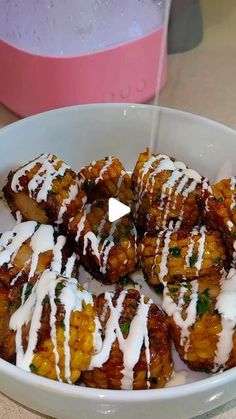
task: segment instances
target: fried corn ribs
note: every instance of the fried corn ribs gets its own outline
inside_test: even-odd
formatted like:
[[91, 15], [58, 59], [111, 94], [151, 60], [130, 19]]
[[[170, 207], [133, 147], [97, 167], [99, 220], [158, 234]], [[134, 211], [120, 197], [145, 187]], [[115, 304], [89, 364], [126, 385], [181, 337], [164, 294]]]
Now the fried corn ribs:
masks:
[[110, 222], [108, 218], [108, 201], [104, 200], [100, 200], [93, 203], [85, 205], [83, 213], [79, 213], [77, 216], [70, 220], [69, 227], [69, 234], [75, 242], [75, 248], [79, 255], [81, 261], [87, 270], [97, 279], [104, 283], [114, 283], [135, 269], [137, 260], [137, 238], [135, 226], [130, 216], [125, 216], [114, 222]]
[[[139, 294], [137, 290], [130, 289], [126, 291], [117, 292], [114, 294], [108, 292], [97, 297], [96, 302], [96, 306], [102, 328], [103, 341], [101, 350], [93, 356], [88, 371], [84, 372], [82, 379], [87, 386], [108, 389], [135, 389], [158, 388], [163, 387], [170, 377], [173, 368], [167, 329], [163, 314], [158, 308], [149, 298]], [[107, 351], [106, 342], [108, 342], [109, 346]]]
[[211, 186], [205, 194], [205, 211], [206, 223], [212, 228], [219, 230], [222, 234], [227, 244], [227, 249], [232, 257], [236, 258], [234, 254], [236, 249], [236, 177], [230, 177], [232, 178], [225, 179]]
[[135, 214], [139, 228], [141, 232], [159, 230], [168, 227], [171, 221], [175, 223], [177, 227], [189, 228], [197, 225], [201, 217], [202, 197], [203, 192], [207, 187], [207, 180], [203, 178], [195, 171], [186, 167], [184, 163], [176, 161], [167, 156], [159, 154], [153, 156], [147, 151], [140, 154], [133, 173], [132, 177], [135, 205], [136, 209]]
[[10, 307], [9, 294], [8, 290], [2, 287], [0, 287], [0, 357], [2, 356], [3, 350], [2, 348], [8, 331], [10, 316]]
[[169, 284], [164, 288], [163, 309], [167, 313], [168, 317], [167, 321], [172, 338], [174, 341], [176, 349], [183, 361], [185, 361], [190, 368], [194, 370], [213, 372], [230, 368], [236, 365], [236, 335], [235, 331], [236, 321], [230, 314], [230, 300], [226, 305], [226, 299], [230, 298], [231, 301], [236, 299], [236, 271], [232, 269], [225, 280], [225, 274], [217, 274], [216, 276], [204, 277], [188, 282]]
[[[12, 316], [10, 320], [10, 328], [16, 335], [16, 365], [23, 369], [45, 377], [65, 382], [72, 383], [76, 382], [80, 378], [81, 372], [88, 368], [92, 355], [95, 350], [94, 336], [96, 331], [95, 312], [92, 295], [79, 287], [75, 279], [69, 279], [58, 276], [54, 271], [45, 271], [33, 288], [31, 292], [26, 299], [23, 298], [22, 303]], [[19, 336], [20, 332], [21, 341], [19, 344]], [[33, 306], [33, 310], [29, 309]]]
[[96, 200], [105, 199], [112, 197], [118, 198], [122, 203], [130, 204], [133, 198], [131, 177], [125, 171], [119, 159], [114, 157], [109, 156], [104, 159], [92, 162], [91, 164], [82, 168], [78, 173], [79, 185], [85, 192], [88, 198], [88, 202], [92, 202]]
[[207, 275], [212, 275], [222, 270], [226, 261], [226, 255], [224, 245], [218, 231], [207, 231], [204, 226], [196, 227], [191, 230], [180, 230], [174, 231], [169, 229], [161, 231], [157, 236], [145, 235], [139, 248], [142, 269], [145, 276], [151, 285], [157, 285], [161, 283], [171, 282], [187, 278], [188, 280]]
[[68, 276], [77, 275], [78, 265], [76, 256], [67, 244], [67, 239], [63, 235], [58, 236], [51, 225], [40, 225], [34, 221], [27, 221], [16, 224], [11, 230], [4, 233], [0, 236], [0, 283], [9, 289], [10, 293], [10, 297], [13, 302], [16, 299], [22, 287], [24, 288], [24, 292], [27, 294], [41, 274], [47, 269], [51, 269], [61, 274]]
[[76, 175], [69, 166], [59, 159], [53, 154], [43, 154], [36, 159], [12, 173], [9, 173], [7, 183], [3, 190], [6, 199], [10, 208], [15, 215], [18, 210], [22, 215], [24, 220], [33, 220], [45, 224], [62, 224], [67, 225], [68, 219], [82, 209], [86, 199], [85, 193], [79, 189]]

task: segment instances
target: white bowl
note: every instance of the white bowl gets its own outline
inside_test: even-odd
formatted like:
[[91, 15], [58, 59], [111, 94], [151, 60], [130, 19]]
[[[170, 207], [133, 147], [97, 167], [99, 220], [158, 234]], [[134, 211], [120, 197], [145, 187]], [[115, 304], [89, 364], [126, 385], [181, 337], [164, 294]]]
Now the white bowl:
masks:
[[[1, 178], [0, 187], [4, 184], [8, 171], [44, 152], [55, 152], [76, 169], [88, 162], [110, 154], [118, 156], [127, 168], [132, 170], [138, 153], [148, 146], [153, 118], [159, 111], [159, 152], [175, 156], [212, 180], [223, 175], [231, 175], [235, 169], [234, 156], [236, 152], [236, 131], [217, 123], [195, 115], [175, 110], [142, 105], [108, 104], [104, 105], [90, 105], [61, 109], [34, 116], [11, 125], [0, 130], [0, 148], [1, 152], [0, 171]], [[125, 417], [129, 419], [146, 417], [144, 419], [184, 419], [203, 413], [232, 399], [235, 395], [236, 368], [214, 376], [188, 384], [175, 387], [155, 390], [121, 391], [94, 389], [63, 384], [25, 372], [0, 359], [0, 391], [19, 402], [33, 409], [58, 418], [82, 419], [99, 418], [109, 415], [115, 419]], [[8, 209], [2, 204], [0, 208], [1, 232], [11, 226], [13, 221]]]

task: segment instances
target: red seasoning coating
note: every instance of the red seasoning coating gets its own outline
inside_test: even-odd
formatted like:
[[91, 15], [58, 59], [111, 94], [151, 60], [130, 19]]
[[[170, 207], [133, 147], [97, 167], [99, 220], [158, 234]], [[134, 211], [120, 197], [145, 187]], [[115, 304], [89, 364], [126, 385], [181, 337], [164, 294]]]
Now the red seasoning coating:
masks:
[[24, 220], [32, 220], [47, 224], [54, 224], [67, 226], [68, 219], [82, 209], [86, 200], [86, 196], [84, 192], [79, 189], [78, 180], [75, 173], [69, 166], [59, 159], [53, 154], [43, 154], [26, 165], [18, 169], [14, 172], [10, 172], [8, 176], [8, 181], [3, 191], [8, 204], [14, 215], [19, 210]]
[[137, 261], [137, 238], [136, 229], [131, 217], [127, 215], [114, 222], [108, 220], [108, 200], [95, 201], [93, 204], [86, 204], [83, 213], [79, 213], [77, 216], [70, 220], [69, 229], [69, 235], [75, 242], [77, 251], [81, 261], [89, 272], [97, 279], [105, 283], [114, 283], [135, 269]]
[[132, 178], [134, 194], [134, 199], [136, 203], [136, 216], [138, 225], [142, 232], [160, 230], [168, 227], [171, 221], [178, 227], [190, 228], [197, 224], [200, 220], [201, 216], [202, 194], [207, 186], [207, 180], [191, 169], [188, 169], [184, 163], [176, 161], [167, 156], [159, 154], [153, 156], [147, 151], [140, 154], [133, 173]]
[[100, 388], [119, 389], [136, 389], [159, 388], [164, 386], [171, 376], [173, 366], [170, 349], [170, 342], [168, 337], [168, 333], [163, 314], [160, 310], [149, 298], [142, 295], [136, 290], [130, 289], [127, 291], [122, 291], [115, 294], [109, 293], [101, 294], [96, 300], [96, 306], [101, 324], [103, 333], [103, 343], [101, 351], [93, 357], [88, 371], [83, 374], [83, 380], [87, 386]]

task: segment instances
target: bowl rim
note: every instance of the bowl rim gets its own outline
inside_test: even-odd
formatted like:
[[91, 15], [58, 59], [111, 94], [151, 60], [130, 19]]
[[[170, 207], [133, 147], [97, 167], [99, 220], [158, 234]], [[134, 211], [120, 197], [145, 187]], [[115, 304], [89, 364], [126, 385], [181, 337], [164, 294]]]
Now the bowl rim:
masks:
[[[124, 402], [141, 402], [175, 399], [177, 399], [195, 394], [202, 393], [210, 389], [213, 390], [218, 387], [236, 381], [236, 366], [230, 369], [200, 380], [194, 382], [176, 386], [158, 389], [138, 390], [112, 390], [108, 389], [92, 388], [67, 384], [48, 379], [25, 371], [6, 361], [0, 359], [0, 374], [2, 373], [25, 384], [40, 388], [42, 390], [65, 396], [79, 399], [79, 397], [95, 401]], [[0, 137], [11, 130], [42, 118], [47, 118], [48, 114], [62, 113], [83, 111], [100, 108], [101, 109], [112, 108], [120, 110], [134, 109], [138, 110], [145, 109], [162, 111], [171, 114], [178, 114], [185, 118], [193, 118], [206, 124], [207, 123], [236, 135], [236, 130], [221, 123], [197, 114], [172, 108], [154, 105], [126, 103], [98, 103], [92, 104], [78, 105], [55, 109], [37, 114], [12, 123], [0, 129]]]
[[203, 393], [210, 389], [212, 391], [216, 388], [236, 381], [236, 366], [230, 369], [207, 378], [190, 383], [176, 386], [157, 389], [135, 390], [115, 390], [96, 388], [92, 388], [81, 386], [73, 385], [56, 381], [36, 375], [26, 371], [22, 370], [16, 366], [4, 360], [0, 359], [0, 374], [3, 373], [12, 378], [27, 385], [37, 387], [44, 391], [56, 393], [63, 396], [77, 398], [81, 397], [95, 401], [99, 401], [120, 402], [143, 402], [161, 400], [177, 399], [193, 395], [194, 394]]
[[143, 104], [128, 102], [121, 102], [111, 103], [107, 102], [105, 103], [95, 103], [87, 104], [71, 105], [45, 111], [19, 119], [19, 120], [12, 122], [5, 126], [0, 128], [0, 135], [4, 134], [6, 130], [7, 131], [14, 128], [19, 125], [19, 126], [27, 124], [35, 119], [44, 118], [51, 114], [70, 113], [70, 112], [85, 111], [89, 109], [95, 109], [99, 108], [104, 109], [115, 108], [113, 109], [127, 110], [125, 111], [132, 109], [139, 110], [143, 109], [162, 112], [172, 114], [177, 114], [181, 115], [185, 118], [193, 118], [196, 120], [202, 121], [207, 124], [213, 125], [230, 133], [236, 135], [236, 128], [231, 127], [225, 124], [208, 117], [188, 111], [160, 105], [154, 104]]

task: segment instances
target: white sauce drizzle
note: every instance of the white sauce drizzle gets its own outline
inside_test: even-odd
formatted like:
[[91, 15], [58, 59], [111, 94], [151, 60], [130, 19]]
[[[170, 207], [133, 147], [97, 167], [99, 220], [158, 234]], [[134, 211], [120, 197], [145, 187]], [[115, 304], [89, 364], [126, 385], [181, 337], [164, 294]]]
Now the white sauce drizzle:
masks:
[[198, 274], [202, 266], [202, 262], [203, 258], [205, 244], [206, 234], [205, 235], [206, 230], [205, 226], [202, 226], [200, 229], [200, 234], [201, 234], [200, 238], [198, 242], [198, 256], [195, 266], [196, 267]]
[[62, 250], [66, 243], [66, 237], [64, 236], [59, 236], [55, 245], [53, 240], [53, 259], [51, 263], [51, 270], [55, 271], [56, 272], [61, 273], [62, 269]]
[[152, 194], [154, 189], [155, 181], [155, 176], [165, 170], [171, 171], [175, 171], [175, 166], [173, 162], [168, 158], [166, 160], [166, 158], [162, 160], [152, 173], [150, 173], [148, 180], [149, 182], [151, 179], [152, 188], [151, 186], [150, 193]]
[[194, 228], [191, 233], [189, 247], [188, 245], [188, 250], [185, 259], [186, 267], [190, 267], [190, 259], [193, 254], [194, 244], [195, 244], [194, 237], [196, 235], [200, 232], [199, 231], [197, 228]]
[[101, 180], [103, 180], [103, 177], [104, 173], [108, 171], [108, 169], [111, 165], [113, 161], [113, 157], [110, 156], [109, 155], [105, 161], [105, 163], [100, 172], [98, 176], [95, 180], [95, 185]]
[[21, 301], [21, 305], [23, 305], [25, 301], [26, 295], [27, 283], [25, 283], [22, 288]]
[[[70, 316], [73, 311], [82, 310], [82, 300], [87, 303], [93, 305], [93, 299], [91, 294], [84, 290], [77, 289], [77, 280], [73, 278], [67, 279], [58, 276], [56, 272], [47, 270], [42, 275], [40, 279], [34, 286], [27, 300], [22, 302], [22, 304], [11, 317], [10, 322], [10, 329], [16, 331], [16, 365], [24, 370], [29, 371], [34, 356], [34, 352], [37, 346], [38, 336], [38, 332], [41, 326], [41, 320], [43, 308], [43, 300], [48, 295], [50, 300], [51, 308], [51, 315], [50, 319], [51, 331], [51, 339], [53, 343], [56, 362], [58, 379], [60, 380], [58, 365], [59, 357], [57, 350], [56, 339], [56, 309], [54, 301], [56, 286], [63, 280], [64, 286], [60, 294], [60, 298], [61, 302], [64, 306], [65, 312], [65, 340], [64, 344], [65, 362], [65, 378], [70, 384], [70, 378], [71, 374], [70, 367], [70, 350], [69, 345], [70, 323]], [[24, 353], [22, 339], [22, 326], [30, 324], [27, 347]]]
[[63, 273], [62, 272], [63, 276], [70, 278], [72, 276], [75, 265], [77, 258], [77, 256], [74, 252], [67, 260], [67, 261], [64, 272]]
[[194, 191], [197, 185], [197, 181], [193, 180], [189, 186], [189, 187], [184, 190], [183, 193], [183, 195], [186, 199], [190, 193]]
[[[180, 217], [175, 228], [179, 228], [183, 220], [184, 211], [183, 206], [190, 193], [194, 191], [198, 183], [201, 183], [202, 179], [200, 175], [195, 171], [191, 169], [188, 169], [184, 163], [178, 161], [174, 162], [167, 156], [163, 155], [159, 155], [155, 156], [152, 156], [143, 166], [140, 170], [137, 182], [139, 189], [139, 193], [137, 205], [135, 207], [135, 218], [137, 215], [138, 208], [149, 186], [150, 186], [149, 194], [153, 194], [157, 174], [165, 170], [171, 172], [168, 180], [163, 184], [159, 201], [160, 203], [158, 209], [163, 212], [162, 228], [166, 228], [167, 224], [173, 190], [175, 188], [174, 196], [177, 197], [182, 191], [183, 195], [182, 209], [180, 209]], [[183, 191], [184, 188], [190, 179], [193, 179], [189, 186]], [[176, 204], [176, 200], [175, 198], [172, 208], [175, 209]], [[144, 176], [148, 174], [146, 181], [144, 183]], [[165, 203], [165, 199], [168, 195], [167, 203]]]
[[56, 323], [56, 319], [57, 307], [55, 301], [55, 288], [54, 286], [49, 294], [50, 296], [50, 304], [51, 308], [50, 315], [50, 335], [52, 342], [53, 346], [53, 350], [55, 358], [55, 365], [56, 373], [58, 381], [62, 381], [61, 377], [60, 376], [59, 359], [59, 355], [57, 345]]
[[186, 317], [185, 321], [182, 317], [182, 310], [184, 302], [184, 295], [189, 289], [183, 285], [181, 287], [177, 305], [171, 297], [169, 293], [168, 287], [164, 287], [162, 308], [169, 316], [173, 316], [174, 322], [181, 328], [181, 332], [180, 345], [184, 346], [185, 352], [187, 352], [189, 343], [189, 337], [190, 333], [189, 328], [195, 323], [197, 315], [198, 288], [198, 281], [194, 279], [191, 283], [191, 291], [190, 302], [186, 310]]
[[[117, 224], [120, 220], [111, 223], [110, 229], [107, 236], [102, 244], [100, 250], [99, 247], [101, 240], [101, 235], [104, 227], [107, 221], [107, 213], [103, 218], [102, 218], [96, 234], [91, 231], [87, 232], [84, 236], [83, 241], [84, 239], [83, 250], [83, 255], [87, 255], [86, 254], [87, 247], [90, 243], [92, 254], [97, 258], [101, 273], [106, 274], [107, 270], [107, 263], [111, 249], [115, 246], [114, 237], [113, 237]], [[80, 221], [77, 226], [77, 230], [76, 241], [78, 241], [78, 237], [80, 237], [83, 231], [87, 214], [88, 214], [88, 208], [91, 209], [91, 204], [85, 206], [84, 213]], [[136, 251], [137, 245], [137, 233], [134, 224], [132, 230], [134, 237], [134, 245]]]
[[21, 223], [23, 218], [22, 219], [22, 215], [20, 211], [18, 210], [17, 210], [15, 215], [16, 217], [17, 224]]
[[[32, 251], [30, 258], [25, 262], [23, 267], [11, 281], [10, 285], [13, 286], [21, 275], [28, 270], [28, 266], [30, 265], [28, 276], [29, 281], [35, 274], [38, 265], [40, 254], [51, 250], [53, 254], [50, 269], [60, 274], [62, 273], [62, 251], [66, 242], [66, 238], [63, 236], [58, 236], [55, 244], [54, 231], [52, 225], [40, 225], [39, 228], [37, 223], [33, 221], [28, 221], [16, 224], [14, 228], [10, 231], [3, 233], [0, 239], [0, 266], [5, 263], [9, 263], [14, 259], [24, 242], [30, 239], [29, 245]], [[65, 275], [70, 277], [72, 273], [76, 259], [76, 255], [73, 255], [68, 258], [65, 270]]]
[[183, 177], [179, 183], [175, 191], [175, 192], [176, 197], [178, 195], [181, 193], [185, 186], [188, 182], [188, 180], [189, 180], [187, 176], [183, 176]]
[[70, 186], [68, 196], [67, 198], [63, 200], [62, 204], [59, 210], [58, 217], [56, 222], [57, 224], [61, 224], [63, 221], [63, 216], [66, 211], [68, 206], [70, 205], [72, 201], [74, 201], [79, 191], [77, 182], [76, 182]]
[[14, 277], [10, 283], [10, 286], [16, 285], [15, 284], [17, 281], [20, 276], [21, 278], [21, 276], [26, 269], [29, 264], [30, 264], [31, 260], [32, 259], [28, 259], [24, 264], [23, 268], [19, 271], [17, 275]]
[[108, 236], [105, 240], [102, 247], [100, 254], [100, 273], [101, 271], [104, 275], [106, 273], [107, 269], [107, 263], [110, 251], [115, 245], [114, 240], [113, 234], [114, 234], [118, 221], [119, 223], [119, 218], [117, 221], [111, 223], [111, 227], [109, 231]]
[[[164, 277], [168, 274], [167, 261], [169, 253], [169, 246], [171, 238], [171, 234], [173, 233], [173, 230], [169, 229], [171, 230], [167, 230], [165, 235], [164, 244], [162, 251], [162, 256], [160, 264], [160, 268], [159, 279], [162, 284], [164, 285], [167, 283], [164, 281]], [[173, 223], [171, 223], [170, 228], [172, 227]]]
[[[161, 231], [156, 240], [156, 244], [153, 263], [151, 270], [151, 276], [153, 275], [156, 267], [156, 260], [158, 255], [160, 243], [160, 239], [161, 237], [164, 233], [165, 232]], [[143, 243], [142, 245], [141, 249], [141, 253], [143, 253], [144, 247]]]
[[98, 225], [97, 234], [99, 235], [101, 234], [105, 225], [107, 221], [107, 214], [104, 214], [104, 216], [101, 221], [99, 227]]
[[102, 329], [101, 324], [97, 316], [95, 318], [95, 330], [93, 338], [94, 352], [95, 354], [100, 352], [102, 349]]
[[0, 239], [0, 246], [4, 249], [0, 251], [0, 267], [5, 263], [9, 263], [13, 254], [19, 250], [23, 243], [27, 240], [33, 235], [37, 225], [37, 223], [33, 221], [28, 221], [26, 222], [17, 224], [12, 230], [7, 232], [3, 233]]
[[80, 238], [85, 226], [85, 224], [86, 218], [89, 213], [91, 210], [91, 208], [92, 204], [88, 204], [86, 205], [85, 205], [83, 214], [78, 224], [77, 225], [77, 231], [76, 237], [75, 239], [77, 243], [79, 239]]
[[50, 250], [53, 250], [54, 246], [54, 231], [52, 226], [50, 225], [40, 225], [39, 227], [33, 235], [30, 242], [30, 246], [33, 251], [33, 253], [31, 261], [31, 265], [29, 275], [29, 279], [33, 276], [34, 276], [37, 266], [39, 257], [39, 254]]
[[228, 359], [233, 348], [233, 336], [235, 331], [235, 327], [236, 323], [235, 320], [231, 320], [224, 317], [222, 317], [221, 320], [222, 331], [219, 334], [219, 339], [217, 343], [217, 347], [215, 356], [214, 361], [214, 370], [216, 370], [220, 367], [224, 367]]
[[171, 175], [170, 177], [167, 181], [162, 187], [162, 189], [165, 193], [165, 191], [168, 187], [171, 191], [175, 185], [176, 181], [178, 181], [183, 175], [183, 173], [179, 171], [175, 170], [174, 170]]
[[136, 314], [130, 324], [129, 332], [127, 338], [124, 338], [119, 325], [119, 321], [123, 308], [123, 304], [127, 291], [123, 290], [118, 297], [116, 306], [113, 305], [112, 300], [113, 294], [108, 292], [105, 293], [105, 301], [106, 310], [108, 306], [111, 312], [106, 324], [105, 335], [100, 352], [99, 352], [92, 357], [89, 368], [91, 370], [94, 368], [101, 368], [104, 363], [108, 360], [113, 342], [118, 338], [119, 346], [123, 354], [124, 369], [121, 371], [123, 375], [121, 382], [121, 389], [133, 389], [134, 368], [140, 357], [143, 344], [145, 345], [146, 360], [148, 367], [148, 379], [150, 376], [150, 354], [148, 333], [147, 324], [149, 308], [152, 303], [152, 299], [145, 303], [143, 294], [140, 298], [138, 305]]
[[69, 169], [71, 168], [62, 161], [59, 169], [55, 169], [56, 165], [60, 162], [59, 158], [52, 161], [53, 157], [53, 154], [43, 154], [42, 156], [18, 170], [14, 175], [12, 179], [11, 187], [14, 192], [18, 192], [23, 190], [23, 188], [20, 184], [20, 178], [26, 174], [26, 172], [32, 170], [38, 162], [41, 165], [38, 171], [33, 177], [28, 184], [29, 195], [31, 199], [38, 188], [40, 189], [37, 193], [36, 200], [38, 202], [47, 201], [48, 192], [52, 189], [52, 181], [58, 176], [63, 176], [68, 168]]
[[105, 293], [105, 300], [106, 300], [110, 310], [110, 315], [107, 321], [106, 326], [105, 335], [102, 346], [102, 350], [98, 353], [93, 356], [89, 366], [89, 370], [96, 368], [101, 368], [104, 363], [108, 360], [110, 353], [111, 347], [117, 336], [115, 332], [119, 329], [119, 320], [121, 313], [123, 309], [123, 304], [127, 291], [122, 291], [118, 297], [116, 307], [113, 306], [112, 300], [113, 294], [108, 292]]
[[228, 220], [227, 222], [227, 226], [230, 232], [231, 231], [233, 230], [231, 229], [235, 226], [234, 225], [231, 220]]
[[[109, 254], [111, 250], [114, 246], [114, 242], [112, 240], [110, 243], [106, 245], [104, 252], [103, 250], [102, 266], [100, 268], [100, 272], [104, 274], [107, 272], [107, 263], [109, 255]], [[101, 261], [101, 258], [100, 259]]]
[[99, 243], [99, 240], [97, 236], [91, 231], [90, 231], [85, 234], [84, 239], [83, 255], [86, 255], [86, 250], [89, 243], [90, 243], [92, 254], [97, 257], [99, 264], [100, 262], [100, 255], [98, 247]]
[[124, 179], [125, 174], [126, 176], [126, 172], [123, 170], [122, 170], [118, 179], [117, 184], [117, 190], [116, 194], [119, 195], [120, 190], [122, 185], [123, 185]]
[[140, 301], [138, 306], [136, 315], [131, 322], [128, 335], [125, 340], [119, 328], [117, 331], [117, 335], [119, 343], [120, 349], [122, 350], [123, 354], [124, 369], [121, 371], [123, 375], [121, 382], [121, 389], [133, 389], [134, 369], [136, 364], [139, 360], [143, 343], [145, 344], [146, 361], [148, 366], [148, 379], [150, 376], [150, 353], [148, 332], [147, 325], [148, 314], [150, 306], [152, 302], [150, 299], [146, 304], [144, 301], [144, 297], [145, 296], [141, 295]]

